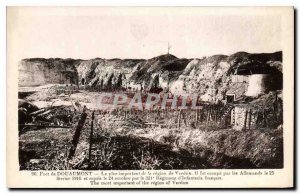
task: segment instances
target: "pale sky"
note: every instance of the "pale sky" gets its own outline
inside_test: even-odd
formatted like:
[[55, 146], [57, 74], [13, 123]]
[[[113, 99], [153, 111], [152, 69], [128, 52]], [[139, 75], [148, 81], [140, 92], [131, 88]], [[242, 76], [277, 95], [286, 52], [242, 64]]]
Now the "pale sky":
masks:
[[281, 50], [281, 16], [275, 12], [260, 10], [254, 13], [238, 8], [234, 12], [230, 10], [213, 8], [206, 10], [194, 8], [177, 8], [166, 10], [167, 8], [156, 9], [152, 8], [145, 9], [141, 8], [89, 8], [85, 7], [77, 8], [8, 8], [8, 46], [10, 42], [21, 51], [18, 57], [25, 58], [39, 57], [46, 58], [74, 58], [89, 59], [98, 57], [103, 58], [151, 58], [166, 53], [168, 41], [172, 45], [171, 53], [180, 58], [199, 58], [216, 54], [222, 54], [229, 55], [239, 51], [244, 51], [253, 53], [268, 52], [273, 52]]

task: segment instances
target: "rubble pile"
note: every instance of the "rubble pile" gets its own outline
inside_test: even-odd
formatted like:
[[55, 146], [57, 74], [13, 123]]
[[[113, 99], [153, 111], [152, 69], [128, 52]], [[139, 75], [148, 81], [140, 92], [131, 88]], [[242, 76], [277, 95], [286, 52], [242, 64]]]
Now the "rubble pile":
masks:
[[18, 110], [19, 118], [19, 131], [23, 130], [28, 127], [68, 127], [72, 126], [72, 120], [75, 114], [75, 113], [72, 109], [67, 107], [61, 106], [42, 108], [40, 109], [36, 106], [29, 102], [27, 102], [23, 100], [19, 100], [19, 106]]

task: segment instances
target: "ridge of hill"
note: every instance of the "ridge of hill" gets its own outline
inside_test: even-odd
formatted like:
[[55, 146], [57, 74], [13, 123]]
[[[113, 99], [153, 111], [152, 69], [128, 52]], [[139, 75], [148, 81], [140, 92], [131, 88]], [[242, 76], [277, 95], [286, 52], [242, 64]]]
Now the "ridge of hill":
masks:
[[229, 56], [225, 55], [215, 55], [198, 59], [192, 59], [178, 58], [172, 54], [167, 54], [147, 59], [107, 59], [97, 58], [88, 60], [74, 59], [48, 58], [50, 59], [38, 58], [23, 59], [19, 64], [19, 86], [36, 86], [48, 84], [55, 84], [59, 83], [64, 84], [82, 84], [97, 87], [114, 89], [127, 88], [143, 89], [160, 88], [176, 93], [199, 93], [209, 100], [212, 92], [218, 99], [222, 99], [225, 91], [227, 91], [231, 81], [230, 75], [240, 72], [243, 74], [251, 72], [261, 73], [266, 72], [273, 74], [278, 74], [282, 73], [282, 51], [272, 53], [257, 53], [253, 54], [245, 52], [238, 52]]

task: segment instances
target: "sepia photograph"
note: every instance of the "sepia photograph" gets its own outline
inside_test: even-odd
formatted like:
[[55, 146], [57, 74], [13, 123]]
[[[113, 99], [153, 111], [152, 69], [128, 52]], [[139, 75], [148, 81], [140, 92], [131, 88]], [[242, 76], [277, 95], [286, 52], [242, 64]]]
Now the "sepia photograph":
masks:
[[[129, 8], [97, 7], [8, 7], [8, 60], [16, 73], [9, 78], [15, 80], [17, 95], [16, 128], [10, 130], [16, 130], [17, 160], [17, 170], [21, 172], [36, 172], [80, 170], [79, 172], [121, 170], [208, 170], [233, 169], [258, 170], [262, 169], [283, 170], [292, 164], [287, 162], [285, 149], [291, 148], [293, 141], [287, 142], [285, 138], [292, 137], [293, 130], [284, 119], [286, 108], [292, 102], [285, 99], [288, 88], [283, 84], [294, 84], [285, 80], [286, 77], [293, 77], [292, 45], [286, 46], [286, 29], [293, 31], [292, 27], [283, 22], [285, 15], [293, 16], [293, 7], [221, 8], [181, 8], [169, 7], [151, 8], [133, 7]], [[251, 172], [245, 171], [245, 175], [251, 175]]]

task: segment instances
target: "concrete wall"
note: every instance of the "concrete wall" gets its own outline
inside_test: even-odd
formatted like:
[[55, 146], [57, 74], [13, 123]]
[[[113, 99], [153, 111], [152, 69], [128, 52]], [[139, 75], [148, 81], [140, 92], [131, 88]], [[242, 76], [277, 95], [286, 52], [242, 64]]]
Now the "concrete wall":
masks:
[[71, 82], [75, 83], [77, 79], [77, 73], [74, 67], [73, 66], [64, 64], [59, 62], [55, 62], [51, 65], [45, 60], [38, 61], [40, 60], [33, 61], [23, 60], [22, 60], [18, 65], [18, 80], [19, 86], [36, 86], [48, 84], [70, 84]]
[[[253, 110], [252, 110], [248, 107], [241, 107], [237, 106], [235, 107], [234, 107], [231, 113], [231, 123], [233, 127], [233, 129], [238, 131], [247, 130], [256, 128], [257, 114], [254, 114]], [[245, 119], [246, 120], [246, 130], [245, 128]], [[246, 116], [246, 111], [248, 112], [247, 115], [247, 119]], [[250, 129], [249, 126], [249, 121], [250, 123]]]
[[235, 83], [247, 82], [248, 84], [249, 78], [250, 77], [243, 75], [232, 75], [231, 78], [232, 82]]
[[267, 74], [254, 74], [249, 76], [249, 84], [248, 89], [245, 95], [255, 97], [259, 95], [267, 92], [270, 90], [271, 86], [272, 83], [270, 82], [271, 78], [271, 75]]

